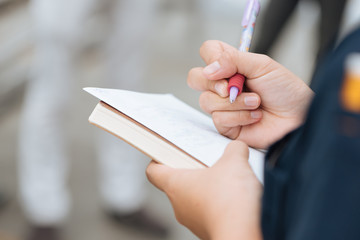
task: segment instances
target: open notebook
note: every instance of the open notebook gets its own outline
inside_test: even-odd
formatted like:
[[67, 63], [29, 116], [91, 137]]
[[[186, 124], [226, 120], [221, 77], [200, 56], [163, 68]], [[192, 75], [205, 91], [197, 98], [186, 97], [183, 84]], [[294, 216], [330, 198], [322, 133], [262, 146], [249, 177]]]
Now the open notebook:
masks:
[[[115, 89], [91, 88], [84, 88], [84, 90], [101, 100], [89, 118], [89, 122], [107, 131], [124, 140], [156, 161], [177, 168], [199, 168], [213, 165], [222, 155], [227, 145], [231, 140], [219, 134], [214, 125], [211, 118], [186, 104], [170, 94], [152, 94], [135, 92]], [[264, 154], [260, 151], [250, 148], [249, 162], [255, 174], [262, 183], [263, 179]]]

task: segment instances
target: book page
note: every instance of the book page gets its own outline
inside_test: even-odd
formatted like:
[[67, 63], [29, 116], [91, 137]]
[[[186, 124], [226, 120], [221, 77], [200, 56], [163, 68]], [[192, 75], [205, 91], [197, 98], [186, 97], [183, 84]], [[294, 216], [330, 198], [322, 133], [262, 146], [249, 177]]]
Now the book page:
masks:
[[[213, 165], [222, 155], [226, 147], [232, 140], [225, 137], [218, 133], [210, 117], [195, 109], [170, 94], [156, 94], [142, 93], [116, 89], [92, 88], [84, 88], [84, 90], [143, 125], [160, 135], [209, 167]], [[250, 148], [250, 153], [249, 162], [258, 178], [262, 181], [263, 175], [263, 164], [264, 153]]]

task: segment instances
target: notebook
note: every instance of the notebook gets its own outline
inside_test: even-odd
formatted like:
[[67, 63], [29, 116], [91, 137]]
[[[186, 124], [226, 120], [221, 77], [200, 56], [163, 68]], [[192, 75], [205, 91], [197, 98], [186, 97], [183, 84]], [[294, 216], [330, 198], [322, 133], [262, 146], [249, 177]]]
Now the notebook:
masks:
[[[156, 94], [135, 92], [117, 89], [93, 88], [85, 88], [83, 89], [100, 100], [91, 114], [89, 118], [89, 122], [102, 129], [124, 140], [157, 162], [176, 168], [198, 168], [211, 167], [222, 155], [226, 147], [232, 141], [218, 133], [210, 117], [188, 105], [171, 94]], [[264, 152], [249, 147], [249, 163], [258, 179], [263, 183]]]

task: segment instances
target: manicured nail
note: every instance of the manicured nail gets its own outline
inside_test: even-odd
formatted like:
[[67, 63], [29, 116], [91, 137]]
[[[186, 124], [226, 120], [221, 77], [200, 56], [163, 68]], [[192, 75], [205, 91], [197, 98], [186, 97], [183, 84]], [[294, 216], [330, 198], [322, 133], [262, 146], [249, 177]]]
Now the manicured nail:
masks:
[[244, 98], [244, 102], [246, 106], [252, 107], [256, 107], [258, 104], [258, 98], [254, 96], [247, 96]]
[[210, 75], [216, 72], [220, 69], [220, 65], [218, 61], [216, 61], [212, 63], [204, 68], [203, 71], [204, 74]]
[[256, 119], [260, 119], [262, 117], [262, 113], [259, 111], [254, 111], [249, 114], [251, 114], [251, 118]]
[[215, 86], [215, 91], [222, 97], [226, 97], [227, 95], [227, 90], [224, 84], [222, 83], [216, 83]]

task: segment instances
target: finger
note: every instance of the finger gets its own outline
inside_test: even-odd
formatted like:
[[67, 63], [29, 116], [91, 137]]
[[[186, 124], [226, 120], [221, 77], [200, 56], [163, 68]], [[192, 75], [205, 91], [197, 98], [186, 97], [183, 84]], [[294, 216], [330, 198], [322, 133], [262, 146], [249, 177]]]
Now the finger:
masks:
[[231, 169], [233, 169], [237, 171], [238, 167], [244, 167], [244, 163], [247, 167], [249, 165], [248, 161], [249, 153], [248, 145], [241, 141], [233, 141], [228, 144], [222, 156], [219, 160], [215, 165], [220, 166], [231, 166]]
[[156, 163], [155, 161], [151, 161], [146, 170], [146, 175], [149, 181], [156, 187], [162, 191], [166, 191], [167, 186], [170, 178], [174, 169], [173, 169], [162, 164]]
[[257, 122], [261, 120], [262, 116], [262, 110], [256, 110], [254, 111], [239, 111], [225, 112], [221, 112], [217, 111], [213, 112], [212, 117], [214, 124], [218, 132], [222, 135], [234, 140], [239, 138], [241, 131], [243, 126], [249, 125]]
[[236, 48], [226, 43], [216, 40], [207, 40], [209, 41], [205, 41], [200, 48], [200, 55], [204, 61], [207, 65], [219, 59], [224, 51], [227, 51], [232, 49], [236, 51]]
[[204, 68], [203, 72], [206, 78], [212, 80], [220, 79], [224, 78], [225, 79], [230, 77], [237, 73], [243, 74], [245, 76], [249, 79], [256, 78], [266, 74], [276, 68], [279, 64], [267, 56], [265, 55], [246, 52], [240, 52], [235, 49], [228, 49], [223, 52], [220, 57], [217, 54], [217, 59], [213, 62], [208, 65]]
[[210, 114], [215, 111], [230, 111], [249, 110], [253, 110], [257, 109], [260, 105], [261, 101], [259, 96], [255, 93], [245, 93], [247, 92], [242, 93], [236, 98], [235, 102], [231, 103], [228, 98], [223, 98], [212, 92], [208, 91], [204, 92], [200, 95], [199, 101], [200, 107], [206, 112]]
[[194, 68], [190, 70], [188, 75], [187, 82], [188, 86], [193, 89], [200, 91], [211, 91], [218, 94], [219, 96], [223, 97], [227, 97], [228, 95], [227, 87], [228, 85], [228, 81], [224, 79], [215, 81], [213, 80], [209, 80], [204, 76], [203, 72], [203, 68], [199, 67], [198, 68]]
[[228, 128], [247, 125], [252, 124], [259, 121], [262, 117], [262, 110], [248, 111], [244, 110], [246, 111], [216, 111], [212, 113], [212, 118], [214, 122], [215, 126], [221, 126], [225, 128], [228, 127]]
[[241, 132], [242, 128], [242, 126], [231, 127], [227, 127], [220, 125], [215, 125], [216, 128], [219, 133], [224, 136], [230, 138], [228, 139], [236, 140], [239, 136]]

